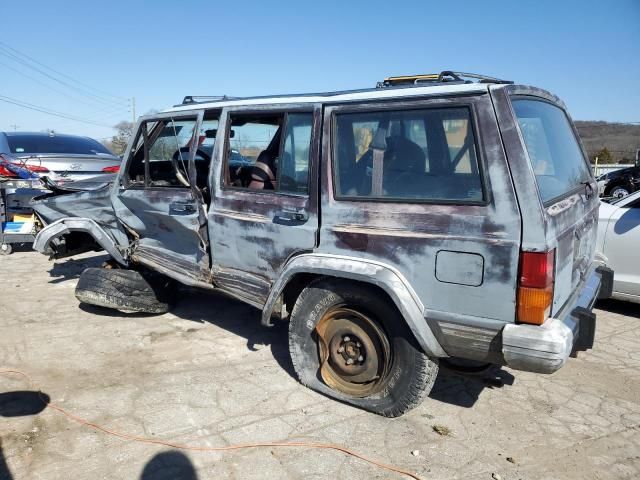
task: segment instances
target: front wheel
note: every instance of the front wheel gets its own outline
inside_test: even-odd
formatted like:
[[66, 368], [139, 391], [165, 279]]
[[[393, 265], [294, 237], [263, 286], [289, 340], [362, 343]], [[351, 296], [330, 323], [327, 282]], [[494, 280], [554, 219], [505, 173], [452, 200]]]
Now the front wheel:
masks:
[[294, 367], [301, 383], [328, 396], [384, 416], [393, 417], [399, 416], [420, 404], [430, 391], [437, 375], [438, 364], [423, 353], [401, 315], [389, 299], [367, 286], [339, 279], [324, 278], [314, 282], [302, 292], [292, 311], [289, 332], [289, 346]]
[[12, 245], [3, 243], [3, 244], [0, 245], [0, 255], [9, 255], [12, 253], [13, 249]]

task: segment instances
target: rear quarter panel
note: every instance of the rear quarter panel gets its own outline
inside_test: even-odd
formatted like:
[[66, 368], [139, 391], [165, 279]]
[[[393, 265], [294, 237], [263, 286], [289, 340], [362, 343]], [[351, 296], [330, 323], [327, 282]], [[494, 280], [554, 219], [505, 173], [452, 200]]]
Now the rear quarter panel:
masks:
[[[500, 350], [492, 347], [504, 323], [514, 321], [515, 293], [521, 230], [520, 215], [491, 100], [488, 94], [464, 98], [435, 98], [409, 104], [395, 103], [394, 108], [425, 106], [459, 106], [463, 104], [471, 107], [477, 135], [477, 146], [487, 190], [486, 205], [407, 203], [335, 200], [334, 195], [332, 169], [332, 115], [343, 107], [339, 106], [327, 107], [325, 112], [323, 143], [320, 252], [375, 260], [392, 266], [404, 276], [416, 292], [425, 308], [424, 316], [448, 354], [463, 354], [469, 358], [486, 358], [489, 350], [498, 355]], [[458, 277], [471, 273], [467, 285], [450, 282], [447, 274], [456, 273]], [[456, 260], [443, 267], [440, 262], [451, 258], [451, 252], [460, 253]]]

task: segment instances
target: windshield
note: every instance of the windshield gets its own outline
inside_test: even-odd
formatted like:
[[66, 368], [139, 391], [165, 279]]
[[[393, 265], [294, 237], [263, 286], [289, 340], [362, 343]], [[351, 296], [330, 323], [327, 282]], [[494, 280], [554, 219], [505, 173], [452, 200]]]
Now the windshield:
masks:
[[113, 155], [108, 149], [94, 139], [84, 137], [47, 135], [12, 134], [6, 136], [11, 152], [18, 155], [27, 154], [72, 154], [95, 155]]
[[512, 103], [536, 178], [542, 201], [546, 203], [567, 193], [580, 184], [591, 180], [591, 173], [577, 141], [568, 118], [562, 109], [545, 101], [526, 99], [514, 99]]

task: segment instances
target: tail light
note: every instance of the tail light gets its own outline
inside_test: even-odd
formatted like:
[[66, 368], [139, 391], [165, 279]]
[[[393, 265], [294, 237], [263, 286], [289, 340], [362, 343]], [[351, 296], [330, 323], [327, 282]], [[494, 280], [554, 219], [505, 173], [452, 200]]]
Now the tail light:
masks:
[[0, 176], [6, 177], [13, 178], [17, 177], [17, 175], [6, 167], [7, 163], [6, 159], [1, 155], [0, 156]]
[[555, 249], [548, 252], [520, 252], [520, 266], [517, 296], [517, 320], [522, 323], [541, 325], [550, 316], [553, 299], [555, 260]]
[[48, 173], [51, 171], [47, 168], [42, 166], [36, 165], [26, 164], [14, 163], [15, 166], [21, 168], [25, 168], [29, 171], [35, 173]]
[[102, 171], [102, 172], [107, 173], [118, 173], [120, 169], [120, 166], [118, 165], [114, 165], [116, 166], [111, 166], [103, 168]]
[[13, 178], [17, 177], [17, 175], [11, 171], [6, 168], [3, 164], [4, 163], [0, 163], [0, 176], [4, 177]]

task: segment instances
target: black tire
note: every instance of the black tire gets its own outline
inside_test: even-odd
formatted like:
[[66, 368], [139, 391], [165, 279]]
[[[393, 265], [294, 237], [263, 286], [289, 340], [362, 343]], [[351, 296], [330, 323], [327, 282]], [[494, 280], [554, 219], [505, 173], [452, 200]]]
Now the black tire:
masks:
[[13, 248], [11, 244], [1, 244], [0, 247], [0, 255], [9, 255], [13, 252]]
[[605, 196], [611, 196], [615, 198], [623, 198], [629, 195], [632, 191], [628, 186], [618, 184], [608, 188]]
[[173, 298], [174, 282], [166, 277], [155, 274], [143, 274], [138, 271], [123, 269], [97, 268], [87, 268], [81, 275], [75, 290], [75, 295], [78, 300], [83, 303], [129, 312], [142, 312], [160, 314], [169, 311]]
[[[289, 329], [289, 345], [292, 362], [297, 375], [302, 384], [325, 395], [360, 408], [388, 417], [397, 417], [419, 405], [430, 392], [438, 373], [438, 363], [430, 358], [422, 351], [395, 305], [379, 292], [363, 284], [327, 277], [315, 281], [302, 291], [293, 308]], [[358, 395], [350, 394], [353, 385], [360, 385], [349, 381], [341, 383], [343, 378], [353, 379], [353, 372], [339, 378], [337, 387], [333, 374], [344, 368], [353, 368], [353, 359], [349, 358], [352, 363], [349, 367], [338, 365], [346, 353], [333, 354], [334, 347], [341, 345], [337, 352], [345, 352], [343, 340], [354, 341], [349, 336], [343, 336], [345, 330], [333, 328], [334, 335], [330, 341], [324, 337], [331, 327], [322, 327], [322, 334], [316, 327], [329, 321], [346, 323], [340, 317], [335, 321], [332, 311], [361, 314], [379, 327], [376, 332], [381, 332], [387, 337], [388, 359], [375, 363], [388, 365], [376, 379], [368, 382]], [[362, 361], [363, 355], [357, 350], [358, 360]], [[321, 362], [321, 355], [325, 357], [327, 361]], [[374, 344], [362, 341], [365, 346]], [[340, 343], [333, 343], [337, 336]], [[362, 342], [356, 342], [359, 348]]]

